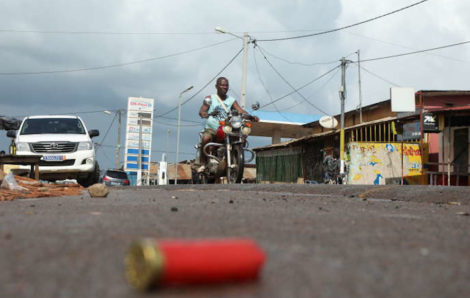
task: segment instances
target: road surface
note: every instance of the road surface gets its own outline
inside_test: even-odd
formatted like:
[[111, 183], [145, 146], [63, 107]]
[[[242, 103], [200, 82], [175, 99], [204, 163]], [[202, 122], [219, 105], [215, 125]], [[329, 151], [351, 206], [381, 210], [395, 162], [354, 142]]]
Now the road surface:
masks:
[[[0, 203], [0, 297], [286, 297], [468, 297], [470, 288], [470, 187], [310, 185], [280, 185], [184, 185], [160, 187], [124, 188], [112, 188], [108, 198], [91, 198], [86, 192], [80, 196], [14, 200]], [[254, 239], [266, 252], [267, 258], [259, 280], [251, 283], [159, 288], [148, 296], [137, 292], [128, 285], [124, 276], [124, 256], [132, 240], [148, 236], [158, 238], [209, 238], [246, 237]]]

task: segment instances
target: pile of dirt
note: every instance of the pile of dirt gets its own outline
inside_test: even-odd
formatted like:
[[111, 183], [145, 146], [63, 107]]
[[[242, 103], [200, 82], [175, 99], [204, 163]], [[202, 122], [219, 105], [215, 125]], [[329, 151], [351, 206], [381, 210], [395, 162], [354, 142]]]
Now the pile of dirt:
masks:
[[15, 179], [19, 186], [25, 188], [21, 190], [12, 190], [0, 188], [0, 201], [10, 201], [15, 199], [28, 198], [50, 197], [65, 196], [75, 196], [80, 195], [84, 188], [78, 184], [72, 183], [65, 184], [49, 183], [45, 183], [30, 178], [18, 176], [14, 176]]

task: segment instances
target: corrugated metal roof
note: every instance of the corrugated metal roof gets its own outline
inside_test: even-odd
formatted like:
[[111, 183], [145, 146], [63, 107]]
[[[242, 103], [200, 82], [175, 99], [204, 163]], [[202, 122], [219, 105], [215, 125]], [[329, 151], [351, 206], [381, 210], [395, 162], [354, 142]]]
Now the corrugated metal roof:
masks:
[[470, 95], [470, 91], [468, 90], [420, 90], [415, 93], [419, 94], [420, 93], [424, 95], [425, 96], [440, 96], [459, 95]]
[[266, 111], [258, 110], [254, 111], [252, 110], [247, 111], [251, 114], [259, 117], [261, 121], [274, 123], [287, 124], [302, 124], [311, 122], [320, 119], [320, 116], [311, 114], [304, 114], [292, 113], [280, 112]]
[[[280, 148], [289, 146], [296, 143], [311, 139], [325, 136], [332, 135], [339, 133], [341, 131], [338, 129], [334, 130], [333, 130], [312, 135], [303, 137], [280, 143], [269, 145], [262, 147], [253, 148], [254, 151], [261, 151], [270, 149], [275, 148]], [[375, 124], [383, 122], [387, 122], [392, 121], [397, 119], [397, 117], [387, 117], [380, 119], [367, 122], [366, 122], [345, 128], [345, 131], [361, 127]]]

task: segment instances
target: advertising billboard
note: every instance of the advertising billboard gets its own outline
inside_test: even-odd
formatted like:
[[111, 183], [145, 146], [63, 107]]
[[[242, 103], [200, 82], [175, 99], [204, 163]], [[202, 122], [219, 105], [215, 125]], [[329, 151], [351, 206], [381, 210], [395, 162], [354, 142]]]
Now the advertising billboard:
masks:
[[128, 100], [127, 119], [126, 130], [124, 170], [132, 176], [136, 177], [136, 184], [139, 185], [142, 178], [148, 177], [149, 173], [151, 156], [152, 133], [153, 127], [154, 99], [138, 97], [129, 97]]

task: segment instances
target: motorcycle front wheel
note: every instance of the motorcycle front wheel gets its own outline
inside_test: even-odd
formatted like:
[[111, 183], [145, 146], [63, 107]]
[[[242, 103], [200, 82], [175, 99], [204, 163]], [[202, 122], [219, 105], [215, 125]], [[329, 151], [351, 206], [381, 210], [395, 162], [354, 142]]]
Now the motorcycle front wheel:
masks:
[[227, 166], [227, 180], [228, 184], [232, 184], [239, 183], [242, 181], [244, 169], [244, 159], [243, 148], [239, 145], [235, 145], [237, 146], [233, 146], [230, 156], [231, 162], [230, 161], [231, 166]]

